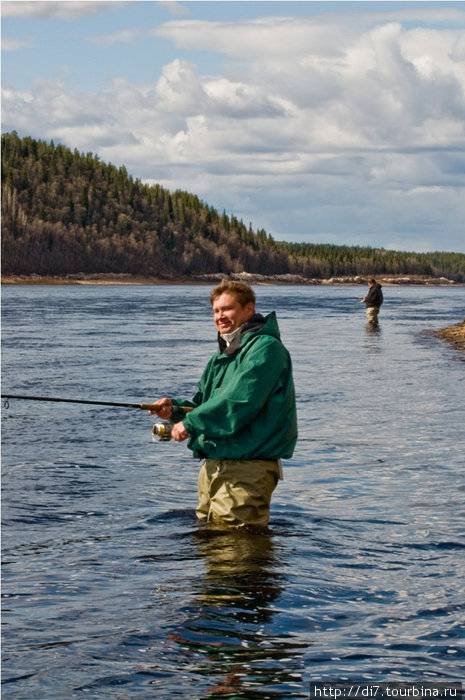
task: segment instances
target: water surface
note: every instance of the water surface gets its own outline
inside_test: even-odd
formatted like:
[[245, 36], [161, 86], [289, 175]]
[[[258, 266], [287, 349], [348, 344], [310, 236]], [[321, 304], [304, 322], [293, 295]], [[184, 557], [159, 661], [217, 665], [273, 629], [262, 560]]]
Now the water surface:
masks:
[[[151, 442], [152, 417], [139, 410], [13, 400], [3, 412], [3, 698], [46, 698], [307, 698], [310, 681], [462, 680], [465, 676], [464, 633], [464, 363], [461, 355], [431, 333], [464, 318], [465, 288], [386, 288], [379, 327], [371, 333], [365, 325], [362, 287], [257, 287], [259, 312], [277, 311], [283, 339], [293, 358], [297, 393], [300, 437], [294, 458], [284, 463], [284, 477], [273, 498], [269, 532], [261, 536], [199, 528], [194, 517], [198, 463], [183, 444]], [[170, 395], [191, 397], [206, 361], [216, 348], [207, 287], [14, 286], [3, 288], [3, 392], [84, 399], [137, 402]]]

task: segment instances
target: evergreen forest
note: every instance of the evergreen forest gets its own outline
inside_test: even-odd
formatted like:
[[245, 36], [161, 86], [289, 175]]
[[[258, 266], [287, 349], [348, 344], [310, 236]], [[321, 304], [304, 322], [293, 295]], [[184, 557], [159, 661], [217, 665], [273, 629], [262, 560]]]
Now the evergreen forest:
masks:
[[26, 137], [22, 138], [14, 132], [2, 134], [2, 274], [6, 276], [22, 275], [65, 276], [80, 273], [92, 274], [101, 273], [128, 274], [168, 280], [187, 279], [206, 274], [246, 272], [265, 275], [295, 275], [318, 280], [335, 276], [404, 275], [442, 277], [465, 283], [465, 254], [447, 252], [411, 253], [365, 247], [291, 243], [276, 241], [262, 229], [255, 231], [233, 215], [219, 212], [191, 193], [179, 190], [171, 192], [159, 185], [147, 185], [132, 177], [125, 168], [103, 163], [96, 155], [74, 151], [62, 145]]

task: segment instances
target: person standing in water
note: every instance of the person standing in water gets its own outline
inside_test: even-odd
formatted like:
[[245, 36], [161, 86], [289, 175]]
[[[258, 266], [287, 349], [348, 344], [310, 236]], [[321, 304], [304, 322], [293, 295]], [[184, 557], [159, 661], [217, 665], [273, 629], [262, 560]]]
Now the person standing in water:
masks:
[[372, 278], [369, 282], [369, 290], [366, 296], [361, 299], [366, 305], [366, 315], [368, 323], [375, 325], [378, 323], [378, 316], [380, 308], [383, 302], [383, 298], [382, 285]]
[[[195, 457], [204, 459], [199, 475], [197, 517], [202, 521], [212, 521], [234, 527], [265, 526], [269, 520], [271, 496], [282, 474], [281, 458], [291, 458], [297, 439], [297, 423], [295, 393], [290, 354], [281, 341], [275, 311], [266, 316], [255, 313], [255, 295], [250, 285], [237, 281], [223, 281], [210, 294], [214, 320], [218, 333], [218, 349], [208, 362], [192, 401], [165, 397], [157, 401], [153, 413], [173, 421], [172, 438], [178, 442], [186, 440]], [[182, 407], [194, 408], [186, 416]]]

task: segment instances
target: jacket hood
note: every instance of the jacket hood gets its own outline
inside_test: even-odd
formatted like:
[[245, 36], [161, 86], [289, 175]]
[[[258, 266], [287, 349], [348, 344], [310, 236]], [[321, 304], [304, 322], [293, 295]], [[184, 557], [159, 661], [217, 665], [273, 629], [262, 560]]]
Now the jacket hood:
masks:
[[225, 341], [218, 332], [218, 339], [219, 349], [221, 353], [228, 355], [232, 354], [238, 350], [243, 343], [244, 336], [249, 333], [269, 335], [280, 339], [280, 333], [275, 312], [271, 312], [268, 316], [264, 316], [258, 313], [254, 314], [249, 320], [240, 327], [240, 332], [234, 338], [228, 347]]

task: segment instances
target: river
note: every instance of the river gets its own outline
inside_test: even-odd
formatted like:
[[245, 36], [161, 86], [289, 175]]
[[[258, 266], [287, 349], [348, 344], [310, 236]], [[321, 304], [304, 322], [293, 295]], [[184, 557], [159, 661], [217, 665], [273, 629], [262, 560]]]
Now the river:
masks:
[[[433, 331], [464, 319], [465, 287], [387, 287], [377, 330], [366, 328], [361, 287], [288, 287], [256, 286], [259, 312], [277, 311], [282, 337], [293, 358], [300, 434], [294, 457], [284, 463], [284, 478], [273, 495], [269, 533], [254, 535], [198, 527], [194, 514], [198, 465], [184, 444], [151, 441], [152, 416], [136, 409], [15, 400], [2, 409], [3, 525], [3, 697], [17, 700], [86, 698], [234, 698], [283, 700], [308, 697], [310, 681], [461, 681], [465, 676], [464, 630], [465, 604], [464, 359], [452, 346], [436, 338]], [[2, 393], [124, 402], [149, 401], [165, 395], [192, 397], [202, 370], [216, 343], [206, 286], [5, 286], [2, 291]]]

